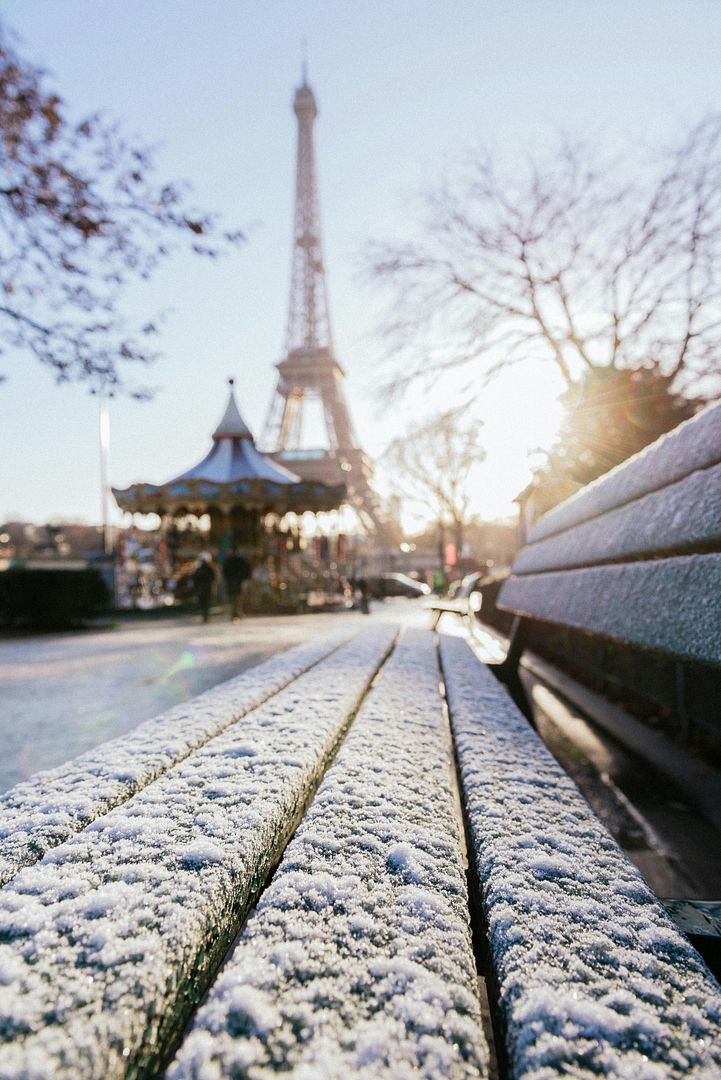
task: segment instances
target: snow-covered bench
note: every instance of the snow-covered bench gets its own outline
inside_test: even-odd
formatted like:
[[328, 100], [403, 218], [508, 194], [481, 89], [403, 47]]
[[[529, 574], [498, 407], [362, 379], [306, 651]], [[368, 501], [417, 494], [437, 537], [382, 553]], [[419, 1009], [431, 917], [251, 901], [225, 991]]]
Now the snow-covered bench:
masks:
[[0, 1077], [28, 1080], [166, 1076], [178, 1080], [284, 1075], [297, 1078], [475, 1078], [489, 1075], [490, 1026], [484, 1022], [479, 986], [489, 986], [497, 1055], [504, 1075], [528, 1079], [558, 1076], [721, 1077], [721, 990], [490, 672], [464, 640], [380, 625], [348, 639], [304, 645], [139, 728], [135, 733], [14, 789], [0, 801], [4, 887], [0, 891]]
[[640, 647], [681, 660], [721, 666], [721, 619], [718, 614], [721, 591], [721, 404], [703, 411], [545, 515], [532, 528], [498, 597], [498, 606], [516, 616], [504, 674], [512, 679], [525, 644], [528, 619], [564, 626], [617, 642]]

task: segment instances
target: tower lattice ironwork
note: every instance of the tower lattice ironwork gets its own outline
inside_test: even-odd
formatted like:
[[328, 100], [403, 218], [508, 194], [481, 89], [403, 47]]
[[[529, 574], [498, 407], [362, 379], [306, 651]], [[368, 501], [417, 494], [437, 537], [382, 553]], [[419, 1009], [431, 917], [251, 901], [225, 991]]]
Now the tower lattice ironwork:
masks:
[[[301, 477], [330, 484], [345, 482], [351, 501], [368, 525], [378, 527], [377, 499], [370, 483], [371, 463], [358, 444], [343, 391], [344, 372], [334, 355], [322, 248], [313, 131], [318, 111], [315, 97], [304, 72], [302, 85], [296, 90], [293, 106], [298, 125], [295, 203], [290, 299], [284, 359], [277, 364], [278, 381], [264, 431], [263, 445]], [[309, 445], [304, 425], [312, 401], [320, 403], [326, 438], [322, 447]]]

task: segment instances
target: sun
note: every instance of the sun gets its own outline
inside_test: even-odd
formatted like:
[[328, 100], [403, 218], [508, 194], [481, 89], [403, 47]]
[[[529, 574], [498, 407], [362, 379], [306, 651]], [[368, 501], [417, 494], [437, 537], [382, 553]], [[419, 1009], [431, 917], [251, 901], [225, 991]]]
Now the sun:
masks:
[[[470, 513], [484, 520], [504, 519], [516, 514], [515, 498], [529, 482], [533, 469], [542, 459], [542, 452], [551, 446], [559, 428], [562, 412], [559, 397], [564, 389], [561, 379], [549, 365], [531, 363], [508, 369], [474, 394], [468, 405], [469, 412], [483, 422], [480, 440], [486, 455], [469, 473], [467, 483], [470, 500]], [[429, 419], [458, 405], [468, 393], [457, 378], [441, 377], [431, 391], [413, 390], [404, 400], [402, 409], [394, 412], [395, 419], [401, 413], [408, 417]], [[432, 516], [428, 508], [415, 503], [404, 507], [403, 520], [411, 532], [430, 524]], [[397, 479], [384, 473], [381, 467], [378, 477], [383, 494], [399, 489]]]
[[536, 364], [510, 369], [487, 387], [473, 407], [484, 422], [482, 438], [488, 456], [471, 477], [473, 511], [484, 519], [505, 517], [515, 512], [514, 499], [529, 482], [533, 471], [554, 441], [560, 425], [562, 410], [559, 398], [565, 388], [559, 376], [547, 366]]

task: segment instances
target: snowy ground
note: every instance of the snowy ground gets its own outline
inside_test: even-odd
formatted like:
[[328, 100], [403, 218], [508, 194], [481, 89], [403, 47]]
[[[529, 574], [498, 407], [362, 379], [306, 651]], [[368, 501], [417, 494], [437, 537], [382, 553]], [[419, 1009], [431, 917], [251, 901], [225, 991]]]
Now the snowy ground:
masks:
[[527, 676], [526, 685], [531, 694], [541, 737], [581, 790], [585, 797], [659, 896], [702, 899], [721, 896], [721, 834], [668, 778], [662, 776], [650, 765], [639, 766], [639, 759], [576, 709], [531, 676]]
[[135, 725], [258, 663], [270, 656], [316, 636], [326, 636], [346, 624], [361, 626], [377, 621], [390, 621], [407, 625], [427, 625], [430, 617], [418, 601], [392, 600], [373, 604], [370, 617], [351, 612], [279, 617], [252, 617], [234, 625], [218, 614], [205, 626], [194, 616], [123, 622], [115, 628], [53, 635], [0, 637], [0, 746], [0, 792], [40, 770], [58, 765], [90, 748], [132, 729]]

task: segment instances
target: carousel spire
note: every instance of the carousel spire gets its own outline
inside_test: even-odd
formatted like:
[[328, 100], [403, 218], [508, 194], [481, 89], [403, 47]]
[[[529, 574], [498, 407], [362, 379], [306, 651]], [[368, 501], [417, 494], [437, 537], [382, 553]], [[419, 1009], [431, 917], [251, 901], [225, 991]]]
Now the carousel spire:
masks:
[[235, 399], [234, 388], [235, 378], [229, 377], [227, 381], [230, 388], [229, 399], [223, 416], [212, 436], [214, 440], [225, 438], [253, 438], [252, 434], [240, 413]]

